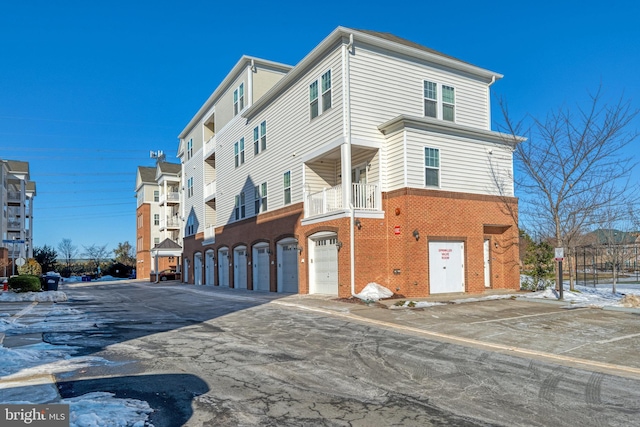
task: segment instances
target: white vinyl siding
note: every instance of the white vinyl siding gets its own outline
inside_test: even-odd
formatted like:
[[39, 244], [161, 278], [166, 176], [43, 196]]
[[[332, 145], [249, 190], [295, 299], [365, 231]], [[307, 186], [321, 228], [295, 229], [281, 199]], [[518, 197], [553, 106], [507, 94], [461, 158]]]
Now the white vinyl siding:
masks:
[[[182, 186], [184, 186], [180, 209], [182, 214], [186, 219], [190, 214], [194, 216], [194, 234], [204, 231], [204, 191], [203, 154], [202, 132], [200, 127], [196, 126], [185, 138], [185, 141], [192, 140], [193, 154], [190, 159], [186, 160], [186, 152], [181, 160], [185, 162], [183, 166]], [[191, 197], [187, 197], [187, 182], [191, 177]]]
[[[404, 58], [394, 57], [370, 50], [365, 46], [357, 46], [355, 55], [350, 56], [350, 70], [351, 80], [350, 89], [352, 113], [352, 138], [377, 141], [381, 141], [383, 137], [376, 127], [400, 115], [424, 117], [425, 102], [424, 81], [437, 83], [440, 91], [443, 85], [455, 88], [455, 124], [489, 130], [489, 116], [487, 94], [488, 82], [453, 70], [431, 67], [424, 63], [414, 62]], [[437, 114], [442, 115], [441, 109]], [[334, 76], [333, 81], [338, 81]]]

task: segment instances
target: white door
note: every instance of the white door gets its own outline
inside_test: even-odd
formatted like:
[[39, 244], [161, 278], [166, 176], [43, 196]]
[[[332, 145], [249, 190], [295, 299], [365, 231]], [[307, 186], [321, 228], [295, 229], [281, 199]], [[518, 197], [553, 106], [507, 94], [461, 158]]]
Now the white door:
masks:
[[490, 255], [491, 257], [490, 250], [490, 240], [485, 238], [484, 243], [484, 279], [485, 287], [487, 288], [491, 287], [491, 267], [490, 260], [491, 262]]
[[229, 287], [229, 258], [227, 249], [223, 249], [218, 251], [218, 282], [219, 286], [224, 287]]
[[292, 240], [278, 242], [278, 292], [298, 293], [298, 250], [297, 241]]
[[185, 258], [184, 263], [183, 276], [184, 274], [183, 281], [184, 283], [188, 283], [189, 278], [188, 274], [189, 270], [189, 264], [190, 264], [188, 259], [186, 259]]
[[205, 253], [205, 285], [214, 285], [214, 253], [211, 249]]
[[247, 258], [246, 247], [239, 247], [234, 249], [234, 288], [239, 289], [247, 289]]
[[310, 255], [311, 270], [310, 281], [310, 293], [338, 295], [338, 260], [337, 237], [323, 237], [315, 239], [310, 239], [309, 244], [313, 251]]
[[268, 245], [258, 246], [253, 248], [253, 289], [255, 290], [270, 291], [270, 257]]
[[196, 253], [194, 259], [194, 284], [197, 285], [202, 285], [202, 254], [200, 253]]
[[464, 276], [464, 265], [463, 261], [464, 247], [464, 242], [429, 242], [429, 272], [430, 294], [443, 293], [457, 293], [465, 291]]

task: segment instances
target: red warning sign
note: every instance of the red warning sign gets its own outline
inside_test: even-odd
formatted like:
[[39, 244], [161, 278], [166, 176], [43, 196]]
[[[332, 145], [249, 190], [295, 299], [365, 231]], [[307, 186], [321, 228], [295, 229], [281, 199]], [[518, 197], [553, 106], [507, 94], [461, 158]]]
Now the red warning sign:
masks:
[[398, 226], [394, 226], [394, 234], [396, 235], [400, 235], [401, 232], [399, 224]]

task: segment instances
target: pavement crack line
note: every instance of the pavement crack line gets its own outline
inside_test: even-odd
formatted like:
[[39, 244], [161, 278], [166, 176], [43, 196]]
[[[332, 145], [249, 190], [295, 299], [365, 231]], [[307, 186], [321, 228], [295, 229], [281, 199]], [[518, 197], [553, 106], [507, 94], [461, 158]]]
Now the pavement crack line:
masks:
[[[615, 373], [618, 375], [630, 375], [636, 377], [640, 377], [640, 368], [636, 368], [627, 366], [594, 361], [566, 356], [518, 347], [492, 343], [435, 332], [409, 326], [395, 324], [390, 322], [366, 318], [352, 313], [338, 312], [326, 309], [315, 307], [309, 307], [297, 304], [280, 301], [271, 301], [270, 304], [320, 313], [332, 316], [346, 318], [358, 322], [378, 325], [384, 327], [426, 336], [436, 339], [452, 342], [463, 345], [485, 348], [507, 353], [530, 357], [540, 358], [556, 362], [573, 367], [581, 364], [583, 368], [600, 370], [609, 373]], [[620, 337], [621, 340], [626, 337]]]

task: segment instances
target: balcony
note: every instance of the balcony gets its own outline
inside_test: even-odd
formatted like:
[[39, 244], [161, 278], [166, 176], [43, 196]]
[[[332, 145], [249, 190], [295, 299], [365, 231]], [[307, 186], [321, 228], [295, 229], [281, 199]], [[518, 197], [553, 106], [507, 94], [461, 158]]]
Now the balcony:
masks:
[[180, 196], [179, 192], [169, 192], [166, 194], [161, 194], [159, 197], [159, 203], [161, 206], [166, 204], [168, 205], [172, 205], [179, 204], [180, 200]]
[[21, 193], [19, 192], [13, 191], [9, 191], [7, 195], [7, 200], [10, 202], [21, 202], [22, 198], [21, 197]]
[[[343, 210], [349, 207], [343, 206], [343, 196], [342, 185], [341, 184], [328, 188], [318, 192], [305, 194], [304, 203], [305, 218], [321, 215]], [[352, 203], [355, 210], [373, 211], [377, 211], [381, 210], [381, 194], [377, 183], [368, 184], [352, 183]]]
[[205, 201], [209, 201], [215, 198], [216, 198], [216, 181], [213, 181], [206, 185], [204, 191]]
[[215, 226], [213, 225], [209, 225], [205, 227], [204, 232], [204, 240], [207, 244], [214, 243], [215, 243]]
[[7, 229], [10, 230], [20, 230], [22, 225], [21, 221], [20, 220], [10, 219], [7, 222]]
[[168, 217], [165, 219], [161, 219], [160, 222], [160, 231], [162, 231], [168, 229], [179, 229], [180, 227], [180, 221], [178, 217]]

